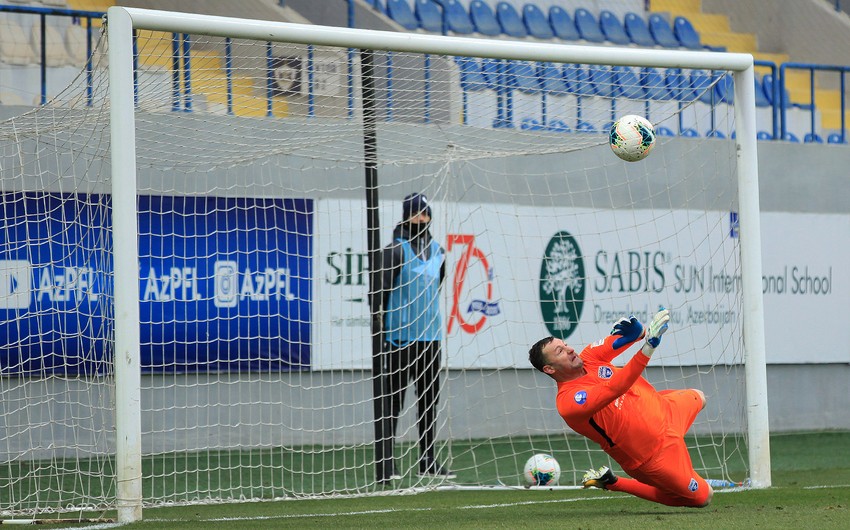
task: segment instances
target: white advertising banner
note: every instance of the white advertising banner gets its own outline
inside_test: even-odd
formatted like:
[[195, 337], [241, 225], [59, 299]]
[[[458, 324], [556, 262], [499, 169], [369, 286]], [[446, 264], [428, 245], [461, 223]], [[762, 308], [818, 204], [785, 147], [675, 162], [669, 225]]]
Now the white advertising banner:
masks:
[[[660, 306], [672, 310], [671, 328], [652, 363], [672, 366], [740, 362], [741, 296], [735, 215], [728, 212], [593, 211], [575, 208], [539, 208], [501, 204], [433, 203], [432, 233], [447, 251], [446, 274], [441, 303], [445, 333], [444, 357], [450, 368], [485, 368], [528, 367], [527, 348], [539, 338], [555, 334], [578, 349], [608, 334], [615, 319], [632, 313], [646, 323]], [[843, 216], [768, 213], [762, 214], [767, 363], [817, 363], [850, 362], [850, 350], [840, 338], [842, 303], [850, 300], [850, 250], [828, 241], [850, 241], [850, 218]], [[366, 217], [363, 201], [329, 200], [316, 201], [313, 369], [371, 369], [371, 342], [365, 229]], [[388, 244], [401, 215], [401, 203], [380, 203], [381, 246]]]

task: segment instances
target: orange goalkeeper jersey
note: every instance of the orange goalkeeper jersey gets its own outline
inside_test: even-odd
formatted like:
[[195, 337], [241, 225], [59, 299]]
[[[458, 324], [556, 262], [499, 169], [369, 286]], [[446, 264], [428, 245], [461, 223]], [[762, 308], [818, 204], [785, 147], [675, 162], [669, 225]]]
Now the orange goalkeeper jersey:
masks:
[[610, 336], [603, 340], [589, 345], [580, 354], [583, 361], [586, 374], [574, 380], [558, 383], [557, 406], [558, 411], [570, 428], [595, 442], [625, 469], [633, 469], [647, 461], [659, 448], [668, 423], [666, 404], [652, 385], [640, 375], [650, 359], [641, 352], [636, 353], [624, 367], [618, 369], [610, 362], [633, 343], [614, 349], [613, 343], [617, 336]]

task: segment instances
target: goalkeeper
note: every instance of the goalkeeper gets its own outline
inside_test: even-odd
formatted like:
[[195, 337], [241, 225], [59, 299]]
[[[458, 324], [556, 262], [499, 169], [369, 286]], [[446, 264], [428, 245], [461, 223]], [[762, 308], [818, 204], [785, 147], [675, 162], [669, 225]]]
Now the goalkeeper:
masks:
[[[653, 317], [646, 331], [636, 317], [623, 318], [614, 324], [611, 335], [586, 347], [580, 354], [560, 339], [547, 337], [534, 344], [529, 351], [529, 360], [534, 367], [557, 381], [557, 410], [570, 428], [597, 443], [631, 478], [617, 476], [607, 467], [588, 471], [583, 478], [583, 486], [625, 492], [644, 499], [670, 506], [706, 507], [712, 499], [713, 489], [695, 472], [683, 437], [705, 404], [704, 393], [695, 389], [657, 391], [641, 374], [668, 328], [669, 310], [663, 309]], [[610, 362], [642, 337], [646, 342], [624, 367], [618, 369]]]

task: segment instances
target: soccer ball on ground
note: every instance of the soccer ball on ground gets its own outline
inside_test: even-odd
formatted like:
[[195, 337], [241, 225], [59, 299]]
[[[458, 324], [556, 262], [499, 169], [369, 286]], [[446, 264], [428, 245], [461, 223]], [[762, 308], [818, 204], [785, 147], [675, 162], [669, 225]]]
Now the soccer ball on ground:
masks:
[[558, 463], [551, 455], [545, 454], [535, 454], [526, 462], [523, 475], [527, 486], [552, 486], [557, 484], [561, 473], [560, 467]]
[[609, 132], [609, 146], [618, 157], [629, 162], [640, 161], [647, 157], [655, 143], [656, 137], [653, 125], [643, 117], [636, 115], [626, 115], [614, 122]]

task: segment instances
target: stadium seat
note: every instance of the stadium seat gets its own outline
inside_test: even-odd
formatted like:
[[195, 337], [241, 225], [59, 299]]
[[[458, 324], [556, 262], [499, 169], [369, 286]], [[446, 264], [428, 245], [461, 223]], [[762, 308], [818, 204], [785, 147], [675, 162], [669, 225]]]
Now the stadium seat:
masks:
[[650, 32], [645, 20], [639, 15], [629, 11], [624, 18], [624, 24], [626, 32], [633, 44], [644, 47], [654, 47], [656, 43]]
[[545, 130], [544, 126], [536, 119], [526, 117], [522, 119], [520, 128], [523, 130]]
[[786, 131], [784, 138], [785, 141], [796, 143], [800, 143], [800, 141], [798, 137], [793, 133], [789, 131]]
[[415, 0], [414, 13], [419, 22], [420, 27], [425, 30], [430, 32], [441, 33], [443, 30], [442, 9], [436, 4], [434, 0]]
[[[775, 101], [778, 89], [775, 85], [773, 75], [769, 74], [765, 74], [762, 78], [764, 93], [771, 105], [779, 105], [781, 101]], [[791, 106], [790, 99], [790, 94], [786, 88], [784, 95], [784, 106], [787, 108]]]
[[548, 125], [548, 130], [555, 132], [571, 132], [571, 129], [564, 121], [557, 119], [551, 121]]
[[676, 16], [673, 22], [673, 32], [680, 45], [686, 48], [694, 50], [699, 50], [703, 49], [701, 42], [700, 36], [687, 18], [680, 16]]
[[670, 93], [665, 83], [664, 78], [658, 70], [654, 68], [646, 67], [641, 70], [640, 80], [645, 90], [647, 99], [659, 101], [667, 100], [671, 99]]
[[509, 82], [511, 87], [519, 90], [527, 94], [532, 94], [540, 92], [541, 88], [540, 84], [540, 80], [537, 74], [537, 69], [533, 63], [526, 61], [510, 61], [508, 68]]
[[824, 142], [822, 137], [816, 133], [806, 133], [803, 139], [803, 143], [814, 143], [823, 144]]
[[758, 131], [757, 134], [757, 140], [772, 140], [773, 138], [772, 134], [767, 132], [768, 131]]
[[843, 139], [841, 134], [839, 133], [832, 133], [828, 135], [827, 139], [827, 143], [830, 144], [841, 144], [846, 143]]
[[695, 99], [694, 92], [691, 87], [688, 75], [678, 68], [669, 68], [664, 70], [664, 81], [672, 98], [679, 101], [691, 101]]
[[565, 65], [565, 71], [570, 70], [569, 76], [568, 78], [571, 83], [572, 91], [576, 94], [582, 96], [594, 96], [597, 92], [587, 68], [580, 65]]
[[631, 41], [625, 30], [624, 26], [618, 17], [613, 12], [606, 10], [600, 11], [599, 20], [600, 28], [605, 38], [609, 42], [619, 45], [629, 45]]
[[607, 98], [614, 98], [620, 95], [620, 91], [618, 85], [616, 84], [617, 78], [614, 71], [608, 67], [597, 65], [590, 65], [587, 70], [589, 79], [596, 95]]
[[481, 59], [481, 72], [487, 82], [488, 89], [499, 90], [504, 86], [504, 65], [502, 60], [489, 58]]
[[655, 13], [649, 15], [649, 30], [657, 44], [665, 48], [678, 48], [680, 45], [678, 40], [675, 36], [666, 18], [659, 14]]
[[568, 91], [559, 68], [552, 63], [540, 63], [538, 66], [538, 74], [542, 91], [552, 95], [563, 95]]
[[710, 105], [717, 102], [715, 92], [711, 86], [713, 81], [710, 75], [705, 70], [692, 70], [690, 74], [690, 85], [699, 101]]
[[496, 7], [496, 17], [501, 27], [503, 33], [516, 38], [524, 38], [528, 36], [528, 32], [520, 16], [512, 4], [504, 1], [498, 3]]
[[754, 82], [755, 80], [755, 103], [757, 107], [767, 107], [771, 105], [765, 93], [764, 86], [762, 82], [758, 76], [756, 76]]
[[467, 91], [478, 91], [488, 88], [488, 81], [484, 74], [480, 63], [478, 59], [469, 57], [455, 57], [455, 62], [458, 64], [460, 72], [460, 81], [462, 90]]
[[419, 23], [412, 10], [407, 0], [387, 0], [386, 7], [386, 14], [397, 23], [406, 29], [411, 30], [419, 29]]
[[615, 82], [619, 85], [620, 96], [631, 99], [646, 99], [646, 91], [643, 85], [641, 84], [638, 76], [631, 68], [622, 66], [617, 66], [612, 68], [615, 76]]
[[549, 21], [555, 35], [559, 38], [564, 40], [573, 41], [580, 40], [580, 36], [574, 22], [573, 18], [562, 8], [558, 6], [552, 6], [549, 11]]
[[554, 37], [554, 33], [548, 20], [542, 10], [535, 4], [525, 4], [523, 8], [523, 20], [529, 35], [539, 39], [550, 39]]
[[446, 26], [447, 30], [457, 34], [461, 34], [465, 35], [474, 33], [475, 29], [471, 21], [468, 13], [462, 4], [457, 0], [435, 0], [443, 7]]
[[584, 8], [577, 8], [574, 16], [575, 25], [581, 38], [586, 41], [596, 43], [601, 43], [605, 41], [605, 37], [601, 31], [599, 23], [596, 18], [591, 12]]
[[655, 126], [656, 136], [672, 137], [676, 136], [674, 132], [670, 129], [668, 127], [662, 126]]
[[576, 132], [593, 133], [598, 132], [594, 126], [590, 123], [585, 121], [580, 121], [576, 127]]
[[727, 73], [720, 78], [715, 85], [715, 92], [716, 102], [731, 104], [734, 102], [734, 80], [731, 74]]
[[699, 134], [695, 129], [691, 128], [686, 128], [681, 131], [680, 135], [683, 137], [692, 138], [698, 138]]
[[715, 129], [716, 130], [711, 130], [706, 133], [706, 138], [712, 138], [725, 139], [726, 135], [720, 131]]
[[469, 17], [475, 29], [475, 31], [483, 35], [492, 36], [500, 35], [502, 31], [494, 13], [487, 2], [480, 0], [474, 0], [470, 3], [469, 10]]

